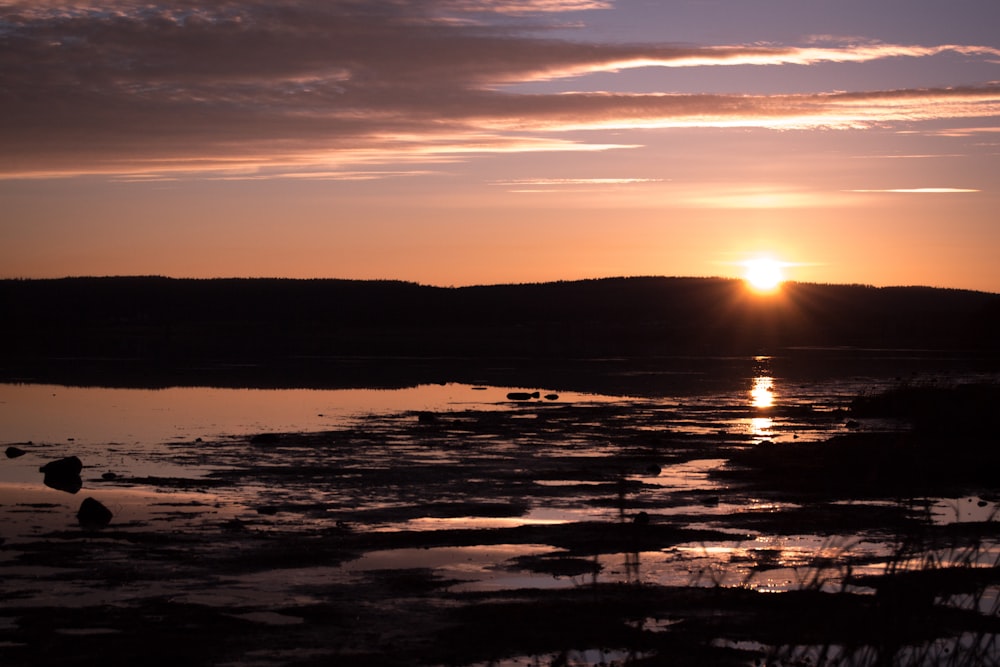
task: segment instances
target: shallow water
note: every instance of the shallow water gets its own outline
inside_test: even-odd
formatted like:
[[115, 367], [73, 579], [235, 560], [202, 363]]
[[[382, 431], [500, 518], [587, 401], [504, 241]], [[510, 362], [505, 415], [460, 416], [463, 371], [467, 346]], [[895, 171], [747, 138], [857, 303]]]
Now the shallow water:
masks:
[[[957, 383], [991, 376], [945, 369], [908, 375], [898, 367], [861, 374], [850, 364], [842, 374], [792, 372], [782, 359], [759, 357], [721, 364], [736, 377], [702, 376], [681, 392], [674, 377], [662, 392], [592, 393], [559, 386], [509, 386], [451, 383], [387, 390], [169, 388], [156, 390], [0, 384], [0, 444], [17, 444], [26, 454], [0, 460], [0, 562], [4, 596], [23, 607], [129, 605], [160, 598], [218, 609], [251, 624], [279, 626], [299, 624], [295, 609], [327, 599], [333, 587], [372, 587], [387, 571], [430, 578], [451, 595], [520, 589], [560, 590], [600, 583], [742, 587], [771, 593], [811, 587], [837, 591], [848, 559], [856, 575], [880, 573], [895, 547], [890, 531], [877, 525], [834, 530], [785, 522], [779, 534], [755, 526], [760, 517], [794, 516], [798, 502], [748, 493], [713, 474], [727, 465], [726, 452], [763, 443], [812, 443], [843, 433], [900, 428], [899, 423], [850, 419], [842, 410], [852, 397], [907, 381]], [[997, 514], [996, 500], [971, 497], [925, 499], [927, 520], [939, 524], [991, 521]], [[39, 465], [72, 454], [84, 462], [81, 491], [73, 495], [43, 485]], [[81, 536], [75, 514], [83, 497], [96, 497], [115, 513], [109, 528]], [[94, 579], [59, 555], [93, 547], [105, 579]], [[656, 537], [673, 529], [706, 532], [696, 539]], [[977, 556], [985, 565], [996, 561], [997, 545], [988, 544]], [[538, 399], [509, 401], [511, 391], [540, 393]], [[649, 517], [649, 537], [637, 527], [642, 516]], [[275, 433], [273, 440], [254, 443], [250, 436]], [[878, 510], [881, 500], [856, 504]]]

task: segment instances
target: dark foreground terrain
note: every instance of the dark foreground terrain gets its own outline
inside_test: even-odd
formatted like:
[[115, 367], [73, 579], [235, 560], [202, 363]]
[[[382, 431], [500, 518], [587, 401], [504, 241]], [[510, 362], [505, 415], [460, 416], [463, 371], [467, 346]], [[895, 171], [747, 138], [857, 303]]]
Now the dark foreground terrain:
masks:
[[[974, 359], [973, 369], [995, 375], [1000, 327], [1000, 295], [944, 290], [788, 284], [777, 297], [752, 296], [738, 280], [653, 278], [447, 289], [388, 282], [112, 278], [0, 282], [0, 371], [5, 381], [110, 386], [387, 387], [446, 381], [495, 386], [557, 386], [621, 396], [621, 400], [575, 404], [528, 392], [493, 410], [376, 414], [324, 433], [273, 433], [164, 444], [142, 471], [102, 451], [63, 442], [12, 442], [1, 464], [33, 481], [2, 488], [0, 548], [0, 665], [751, 665], [992, 665], [1000, 663], [1000, 550], [996, 384], [910, 383], [836, 404], [700, 405], [698, 401], [642, 402], [647, 386], [707, 382], [705, 368], [679, 372], [660, 355], [719, 365], [781, 350], [793, 378], [800, 348], [869, 348], [861, 363], [877, 367], [887, 354], [913, 361], [926, 349]], [[81, 469], [60, 480], [40, 467], [77, 455]], [[93, 497], [111, 512], [76, 517], [85, 497]], [[598, 379], [593, 367], [615, 370]]]
[[[991, 665], [1000, 663], [1000, 524], [996, 520], [1000, 449], [994, 417], [999, 386], [902, 386], [834, 409], [738, 407], [691, 422], [692, 408], [621, 402], [573, 405], [532, 397], [504, 410], [374, 416], [342, 430], [312, 434], [278, 433], [171, 445], [162, 462], [192, 472], [175, 477], [138, 476], [125, 469], [83, 467], [81, 493], [69, 504], [33, 502], [27, 487], [7, 515], [37, 526], [0, 546], [0, 661], [4, 665], [388, 665]], [[116, 514], [105, 527], [69, 527], [80, 495], [103, 497]], [[764, 413], [780, 426], [772, 443], [712, 425]], [[18, 443], [7, 464], [37, 465], [69, 453], [65, 444]]]

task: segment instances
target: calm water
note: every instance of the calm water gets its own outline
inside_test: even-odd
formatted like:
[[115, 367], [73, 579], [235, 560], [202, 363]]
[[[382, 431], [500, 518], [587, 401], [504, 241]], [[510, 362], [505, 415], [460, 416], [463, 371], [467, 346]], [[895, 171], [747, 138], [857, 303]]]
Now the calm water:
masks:
[[[517, 411], [528, 405], [628, 405], [638, 409], [671, 411], [670, 429], [692, 436], [726, 433], [758, 440], [821, 440], [843, 428], [843, 418], [833, 418], [854, 396], [909, 382], [951, 382], [996, 380], [1000, 374], [979, 371], [975, 361], [945, 355], [899, 351], [881, 353], [825, 352], [792, 358], [767, 356], [699, 360], [683, 359], [643, 371], [633, 370], [604, 378], [614, 392], [567, 390], [565, 386], [499, 386], [458, 383], [425, 384], [399, 389], [241, 389], [206, 387], [178, 387], [151, 389], [65, 386], [54, 384], [0, 383], [0, 444], [31, 443], [49, 458], [76, 454], [91, 467], [120, 470], [133, 475], [199, 474], [197, 470], [176, 471], [167, 453], [175, 452], [178, 443], [270, 432], [323, 432], [390, 415], [422, 411], [456, 415], [468, 411]], [[12, 461], [0, 466], [0, 485], [37, 481], [37, 461]], [[538, 392], [539, 398], [528, 401], [508, 401], [508, 392]], [[813, 418], [804, 421], [793, 416], [795, 407], [807, 407]], [[589, 387], [601, 385], [601, 371], [597, 365], [593, 377], [584, 383]], [[814, 417], [831, 414], [829, 421]]]
[[[895, 352], [877, 356], [848, 353], [811, 358], [758, 357], [711, 360], [708, 364], [686, 358], [667, 370], [660, 366], [645, 373], [633, 371], [605, 378], [615, 391], [573, 390], [554, 382], [552, 386], [490, 386], [461, 383], [426, 384], [400, 389], [235, 389], [198, 386], [151, 389], [63, 386], [56, 384], [0, 383], [0, 443], [25, 442], [114, 443], [144, 447], [168, 441], [274, 431], [319, 431], [342, 426], [351, 420], [371, 415], [410, 411], [454, 412], [469, 409], [510, 409], [517, 406], [505, 397], [509, 391], [538, 391], [543, 397], [554, 393], [560, 403], [632, 401], [691, 408], [692, 415], [711, 408], [812, 406], [821, 411], [842, 407], [855, 395], [908, 381], [957, 382], [996, 378], [999, 374], [980, 372], [968, 360], [941, 355]], [[600, 387], [602, 370], [596, 369], [587, 385]], [[757, 425], [767, 426], [764, 417]]]
[[[161, 455], [173, 443], [270, 432], [319, 432], [342, 428], [369, 418], [418, 411], [452, 414], [470, 410], [517, 410], [531, 403], [571, 405], [616, 403], [674, 410], [676, 427], [692, 434], [714, 433], [721, 429], [765, 439], [782, 438], [782, 431], [795, 431], [796, 437], [821, 437], [826, 430], [772, 416], [769, 409], [807, 405], [819, 411], [833, 411], [843, 406], [853, 395], [897, 382], [894, 377], [852, 376], [810, 382], [774, 376], [770, 357], [752, 359], [741, 377], [692, 377], [692, 385], [702, 390], [676, 392], [676, 377], [668, 384], [672, 393], [640, 396], [570, 391], [553, 387], [502, 387], [453, 383], [421, 385], [402, 389], [243, 389], [203, 387], [176, 387], [160, 389], [81, 387], [44, 384], [0, 384], [0, 444], [32, 443], [51, 452], [50, 456], [78, 455], [94, 466], [122, 465], [125, 460], [131, 474], [157, 474], [156, 466], [164, 466]], [[26, 482], [37, 476], [35, 467], [7, 465], [0, 467], [0, 482]], [[540, 398], [529, 401], [510, 401], [506, 395], [511, 392], [538, 392]], [[759, 409], [749, 416], [747, 408]]]
[[[10, 545], [71, 526], [78, 498], [40, 485], [39, 463], [74, 454], [84, 460], [86, 487], [113, 501], [118, 523], [136, 526], [166, 525], [149, 507], [212, 506], [212, 523], [254, 513], [260, 504], [280, 500], [378, 510], [399, 501], [374, 495], [364, 501], [338, 498], [334, 492], [291, 480], [283, 489], [243, 486], [208, 492], [186, 490], [175, 483], [160, 488], [150, 478], [191, 479], [247, 464], [240, 460], [247, 434], [324, 432], [366, 426], [392, 450], [354, 453], [356, 460], [382, 466], [449, 462], [454, 452], [431, 453], [421, 444], [410, 442], [394, 416], [424, 412], [459, 417], [468, 412], [512, 412], [512, 418], [535, 420], [544, 408], [593, 405], [615, 408], [626, 430], [668, 431], [681, 438], [729, 438], [744, 443], [822, 440], [847, 429], [841, 409], [857, 394], [909, 382], [957, 382], [997, 378], [945, 356], [899, 354], [844, 358], [806, 366], [778, 357], [753, 357], [648, 374], [635, 394], [567, 390], [565, 386], [501, 386], [458, 383], [429, 384], [400, 389], [233, 389], [202, 387], [134, 389], [0, 383], [0, 444], [21, 443], [30, 455], [0, 461], [0, 535]], [[497, 562], [546, 548], [492, 546], [375, 552], [338, 571], [342, 574], [370, 568], [430, 566], [478, 587], [568, 585], [547, 575], [500, 572]], [[780, 566], [758, 580], [761, 587], [778, 589], [795, 580], [788, 568], [829, 545], [818, 535], [757, 536], [751, 543], [679, 546], [667, 553], [642, 554], [644, 579], [678, 584], [678, 576], [690, 579], [693, 563], [729, 563], [749, 550], [781, 553]], [[633, 474], [651, 499], [662, 498], [657, 515], [712, 518], [730, 512], [767, 509], [767, 502], [744, 498], [704, 504], [683, 499], [720, 491], [708, 473], [725, 461], [708, 458], [671, 465], [654, 474]], [[616, 520], [615, 511], [588, 503], [536, 503], [517, 516], [415, 516], [372, 523], [367, 530], [382, 531], [545, 524], [581, 520]], [[579, 423], [564, 442], [540, 442], [561, 456], [560, 447], [598, 458], [606, 444], [588, 440], [586, 423]], [[169, 516], [170, 528], [204, 529], [204, 513], [175, 511]], [[624, 553], [620, 562], [607, 563], [604, 577], [626, 579], [635, 576], [635, 566]], [[282, 452], [281, 466], [314, 465], [311, 452]], [[483, 434], [483, 450], [503, 455], [508, 443]], [[143, 483], [101, 487], [102, 472]], [[508, 391], [538, 392], [539, 398], [528, 401], [507, 400]], [[538, 480], [536, 488], [580, 485], [580, 481]], [[747, 571], [731, 568], [720, 577], [737, 582]], [[949, 517], [949, 499], [938, 499], [940, 514]], [[275, 524], [282, 530], [298, 530], [294, 519]], [[889, 428], [893, 425], [870, 423], [865, 428]], [[879, 552], [881, 545], [854, 546]], [[220, 440], [237, 444], [207, 447]], [[315, 525], [311, 517], [301, 527]]]

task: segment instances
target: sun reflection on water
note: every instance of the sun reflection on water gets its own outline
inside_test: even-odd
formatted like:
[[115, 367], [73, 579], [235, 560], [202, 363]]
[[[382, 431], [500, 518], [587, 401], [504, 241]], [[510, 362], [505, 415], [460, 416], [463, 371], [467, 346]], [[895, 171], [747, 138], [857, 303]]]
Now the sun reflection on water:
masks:
[[771, 416], [766, 416], [766, 411], [775, 406], [776, 396], [775, 378], [771, 374], [769, 366], [770, 357], [759, 356], [754, 359], [756, 365], [749, 392], [750, 405], [759, 415], [750, 418], [748, 424], [749, 430], [752, 436], [763, 440], [773, 438], [775, 423]]
[[754, 377], [750, 393], [751, 403], [753, 407], [760, 409], [773, 407], [775, 402], [774, 389], [774, 378], [767, 376]]
[[767, 439], [772, 437], [774, 432], [774, 422], [772, 418], [768, 417], [756, 417], [749, 420], [749, 429], [752, 436], [756, 438], [762, 438]]

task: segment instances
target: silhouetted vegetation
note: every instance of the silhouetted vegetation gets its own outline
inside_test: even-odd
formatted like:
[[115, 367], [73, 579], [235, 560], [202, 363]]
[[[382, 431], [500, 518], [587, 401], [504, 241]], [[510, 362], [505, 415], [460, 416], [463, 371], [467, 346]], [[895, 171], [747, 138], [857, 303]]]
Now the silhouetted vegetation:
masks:
[[853, 415], [860, 417], [879, 417], [905, 420], [911, 423], [919, 434], [933, 434], [944, 433], [985, 436], [997, 432], [990, 417], [1000, 403], [1000, 386], [988, 383], [947, 386], [935, 382], [922, 384], [906, 383], [888, 390], [859, 396], [852, 401], [850, 408]]
[[537, 284], [442, 288], [395, 281], [248, 279], [189, 280], [151, 277], [0, 281], [0, 304], [6, 323], [0, 334], [1, 359], [7, 361], [61, 357], [146, 360], [167, 363], [197, 360], [255, 361], [292, 358], [362, 356], [582, 358], [679, 354], [752, 353], [791, 346], [835, 346], [995, 350], [1000, 336], [1000, 294], [924, 288], [877, 288], [854, 285], [787, 284], [779, 297], [759, 297], [748, 292], [741, 281], [728, 279], [628, 278]]
[[971, 489], [990, 488], [994, 485], [995, 471], [1000, 465], [1000, 436], [992, 416], [1000, 399], [1000, 385], [984, 383], [952, 386], [902, 384], [889, 390], [855, 397], [850, 406], [850, 415], [859, 419], [891, 419], [899, 421], [898, 429], [887, 433], [879, 429], [837, 435], [821, 443], [769, 443], [732, 454], [737, 467], [721, 473], [730, 478], [747, 480], [761, 489], [777, 493], [838, 499], [861, 498], [909, 498], [925, 495], [960, 494]]

